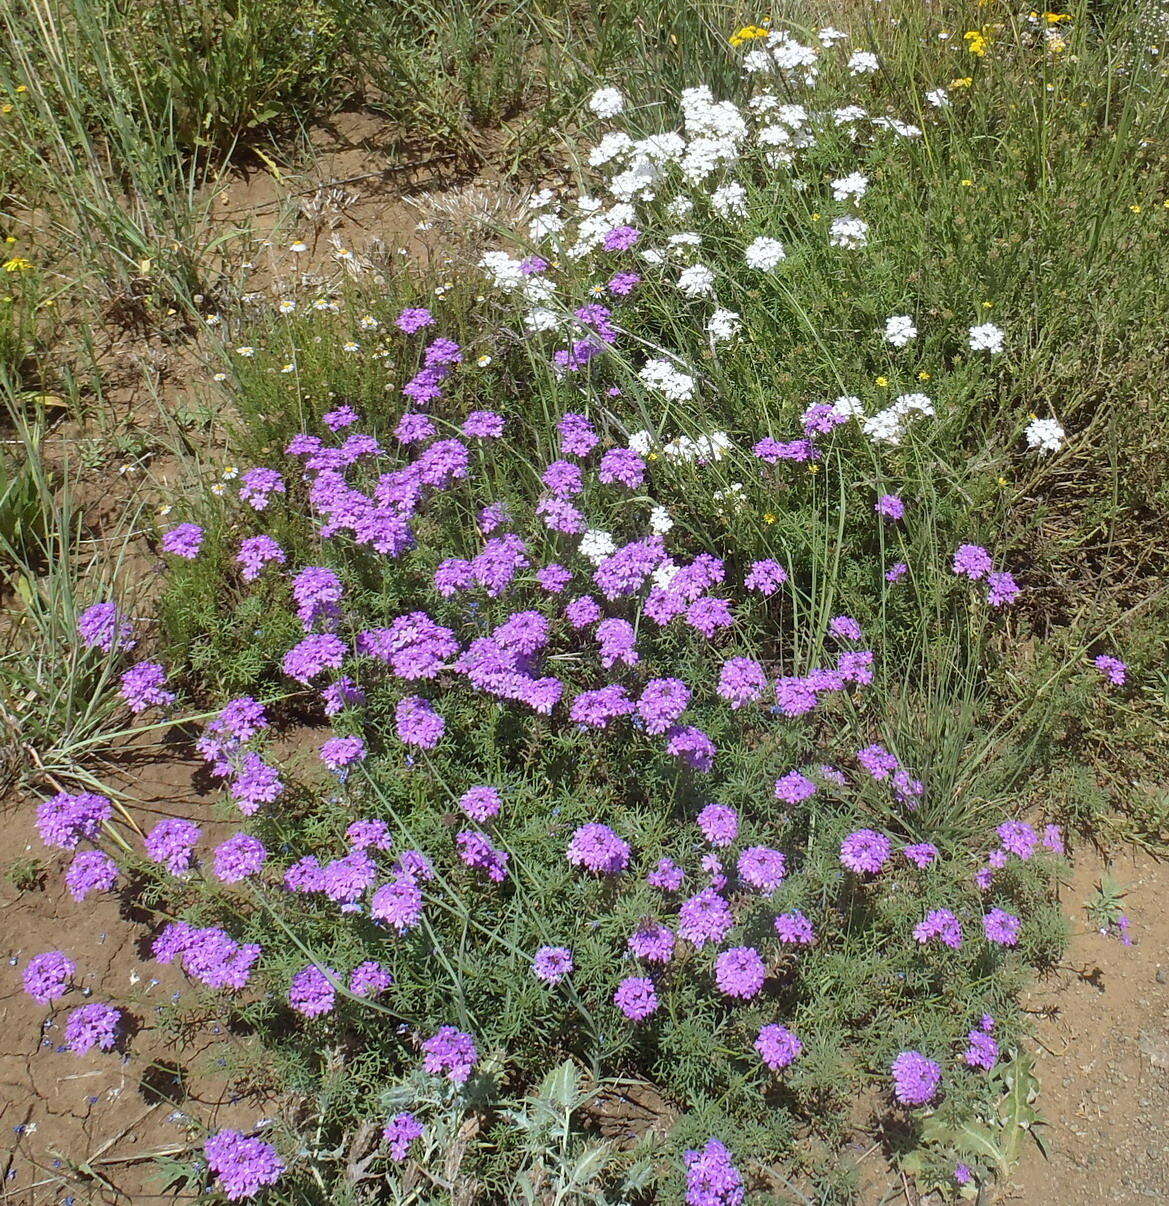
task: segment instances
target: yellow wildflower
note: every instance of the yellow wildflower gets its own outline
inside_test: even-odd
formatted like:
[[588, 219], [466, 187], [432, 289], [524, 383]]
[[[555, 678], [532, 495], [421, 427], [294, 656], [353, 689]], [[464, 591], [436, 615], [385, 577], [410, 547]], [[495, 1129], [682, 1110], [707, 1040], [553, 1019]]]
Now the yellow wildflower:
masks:
[[13, 273], [29, 271], [33, 268], [33, 264], [28, 260], [19, 256], [14, 256], [5, 261], [2, 266], [4, 271], [8, 273]]

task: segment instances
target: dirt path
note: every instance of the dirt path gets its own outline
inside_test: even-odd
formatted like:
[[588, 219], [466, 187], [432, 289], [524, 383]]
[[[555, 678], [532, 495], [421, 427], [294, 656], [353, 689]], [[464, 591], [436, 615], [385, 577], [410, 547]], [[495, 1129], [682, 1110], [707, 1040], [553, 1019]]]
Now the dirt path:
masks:
[[1144, 853], [1120, 852], [1111, 858], [1111, 875], [1128, 891], [1124, 903], [1131, 922], [1132, 947], [1089, 929], [1083, 908], [1108, 865], [1090, 852], [1081, 852], [1064, 895], [1065, 908], [1076, 929], [1064, 966], [1031, 992], [1028, 1006], [1039, 1014], [1037, 1072], [1041, 1085], [1039, 1109], [1049, 1125], [1043, 1131], [1048, 1160], [1033, 1147], [1000, 1200], [1047, 1206], [1096, 1206], [1101, 1203], [1169, 1203], [1169, 863], [1157, 862]]

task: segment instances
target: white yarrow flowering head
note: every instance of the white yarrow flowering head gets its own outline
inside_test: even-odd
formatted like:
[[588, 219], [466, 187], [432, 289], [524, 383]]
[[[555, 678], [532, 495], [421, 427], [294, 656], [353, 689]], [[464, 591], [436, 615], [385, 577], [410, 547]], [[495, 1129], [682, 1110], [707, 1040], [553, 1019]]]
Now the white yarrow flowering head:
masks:
[[654, 437], [648, 430], [642, 429], [630, 435], [627, 442], [629, 449], [643, 457], [649, 454], [655, 443]]
[[852, 199], [858, 200], [864, 196], [868, 186], [868, 178], [860, 172], [855, 172], [831, 182], [834, 200], [840, 202]]
[[581, 555], [594, 564], [598, 564], [603, 559], [616, 551], [617, 545], [609, 532], [598, 529], [589, 529], [583, 535], [578, 547]]
[[739, 314], [728, 309], [719, 308], [712, 313], [706, 324], [706, 331], [715, 342], [725, 341], [734, 337], [741, 329], [742, 324]]
[[1041, 453], [1058, 452], [1062, 447], [1066, 438], [1066, 431], [1056, 419], [1033, 418], [1025, 430], [1025, 436], [1028, 447]]
[[829, 245], [846, 249], [860, 249], [867, 245], [868, 239], [868, 224], [859, 218], [847, 217], [833, 219], [829, 231]]
[[852, 75], [863, 75], [875, 73], [879, 67], [879, 62], [875, 54], [865, 51], [855, 51], [849, 58], [847, 66]]
[[1005, 333], [994, 324], [986, 323], [973, 326], [969, 329], [969, 346], [972, 351], [986, 351], [991, 354], [997, 354], [1003, 352]]
[[693, 397], [695, 382], [693, 377], [679, 370], [668, 361], [661, 359], [649, 359], [639, 372], [639, 377], [646, 388], [663, 394], [672, 401], [685, 401]]
[[588, 106], [593, 113], [600, 118], [605, 119], [615, 117], [624, 110], [624, 99], [622, 95], [617, 89], [610, 87], [605, 87], [596, 90], [589, 99]]
[[784, 247], [778, 240], [767, 237], [758, 237], [745, 250], [745, 260], [748, 267], [763, 271], [771, 271], [787, 256]]
[[713, 294], [714, 290], [714, 272], [704, 264], [694, 264], [683, 269], [680, 274], [677, 283], [678, 290], [689, 297], [695, 297]]
[[651, 510], [649, 518], [649, 525], [652, 534], [663, 535], [667, 533], [673, 528], [674, 522], [665, 507], [656, 504]]

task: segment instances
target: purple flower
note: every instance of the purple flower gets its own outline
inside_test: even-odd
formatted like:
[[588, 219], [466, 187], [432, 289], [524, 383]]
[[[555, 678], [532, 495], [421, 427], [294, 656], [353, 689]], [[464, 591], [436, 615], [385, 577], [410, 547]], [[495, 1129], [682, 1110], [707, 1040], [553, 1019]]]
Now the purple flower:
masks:
[[92, 892], [110, 890], [117, 882], [119, 873], [116, 864], [106, 853], [95, 850], [79, 851], [74, 857], [65, 875], [66, 886], [74, 900], [81, 902]]
[[503, 435], [505, 420], [497, 413], [487, 410], [479, 410], [468, 413], [462, 426], [462, 434], [470, 438], [497, 438]]
[[707, 888], [685, 901], [679, 909], [678, 935], [693, 945], [696, 949], [700, 949], [708, 942], [720, 943], [733, 924], [733, 918], [727, 901], [712, 888]]
[[802, 462], [819, 459], [819, 453], [812, 441], [808, 439], [799, 439], [787, 442], [777, 441], [769, 437], [758, 442], [752, 449], [754, 455], [770, 464], [774, 464], [780, 460], [788, 460]]
[[383, 1129], [383, 1141], [389, 1145], [391, 1159], [399, 1163], [405, 1160], [412, 1143], [424, 1134], [424, 1127], [411, 1112], [401, 1112], [393, 1117]]
[[925, 869], [938, 859], [939, 853], [937, 847], [929, 843], [919, 843], [906, 846], [902, 852], [906, 859], [920, 869]]
[[640, 232], [634, 227], [626, 225], [611, 228], [604, 236], [603, 241], [604, 249], [608, 251], [620, 251], [627, 250], [634, 246], [640, 237]]
[[546, 527], [553, 531], [571, 535], [584, 533], [588, 525], [583, 514], [575, 507], [565, 500], [554, 497], [544, 497], [537, 503], [536, 512], [542, 519]]
[[896, 583], [904, 576], [908, 569], [907, 563], [899, 562], [893, 565], [884, 575], [886, 580], [891, 583]]
[[394, 321], [395, 326], [405, 334], [413, 334], [422, 329], [433, 324], [435, 320], [432, 314], [428, 309], [421, 307], [410, 307], [402, 310]]
[[113, 816], [113, 806], [105, 797], [92, 793], [69, 794], [60, 793], [38, 805], [36, 820], [41, 839], [45, 845], [66, 850], [75, 850], [82, 840], [93, 840], [99, 834], [102, 824]]
[[176, 697], [174, 693], [164, 689], [166, 678], [165, 668], [158, 663], [142, 662], [133, 666], [122, 674], [120, 694], [132, 713], [139, 714], [151, 706], [166, 707], [175, 701]]
[[284, 655], [282, 665], [284, 673], [305, 685], [328, 669], [339, 669], [347, 652], [346, 644], [331, 632], [307, 636]]
[[579, 693], [573, 700], [570, 711], [570, 717], [573, 722], [589, 727], [601, 729], [606, 727], [610, 721], [633, 712], [636, 706], [629, 697], [625, 687], [620, 684], [611, 684], [603, 688]]
[[707, 734], [694, 726], [674, 726], [667, 731], [667, 752], [698, 771], [710, 772], [717, 749]]
[[606, 285], [607, 290], [617, 296], [627, 296], [640, 283], [642, 278], [639, 274], [631, 272], [621, 272], [613, 275]]
[[875, 744], [863, 748], [856, 753], [857, 760], [869, 773], [876, 780], [884, 780], [900, 766], [898, 759], [881, 746]]
[[350, 824], [346, 830], [346, 837], [353, 849], [366, 850], [372, 847], [384, 851], [391, 850], [393, 843], [386, 823], [380, 820], [359, 820]]
[[286, 555], [280, 545], [268, 535], [259, 535], [241, 540], [236, 562], [241, 566], [241, 577], [246, 582], [251, 582], [258, 578], [264, 565], [271, 562], [282, 565], [286, 563]]
[[703, 808], [698, 815], [697, 824], [710, 844], [717, 847], [725, 847], [731, 845], [737, 837], [739, 828], [739, 818], [735, 809], [716, 803], [712, 803]]
[[400, 934], [407, 932], [418, 925], [422, 917], [424, 901], [422, 891], [412, 876], [403, 874], [375, 890], [370, 902], [370, 916], [375, 920], [391, 926]]
[[260, 872], [267, 858], [267, 850], [259, 839], [241, 832], [227, 839], [215, 848], [213, 855], [213, 868], [215, 876], [225, 883], [236, 883]]
[[674, 678], [651, 679], [645, 686], [637, 703], [637, 712], [645, 724], [647, 732], [653, 735], [664, 734], [683, 713], [691, 697], [690, 690], [682, 680]]
[[595, 873], [602, 874], [619, 874], [627, 868], [631, 852], [630, 846], [609, 827], [599, 823], [589, 823], [579, 826], [574, 833], [567, 850], [567, 859], [570, 864], [582, 866]]
[[397, 736], [405, 743], [424, 749], [432, 749], [437, 745], [445, 730], [445, 721], [423, 697], [415, 695], [399, 700], [395, 710], [395, 724]]
[[39, 1004], [46, 1004], [63, 996], [67, 993], [71, 979], [76, 973], [76, 964], [60, 951], [49, 951], [30, 958], [23, 975], [23, 990]]
[[170, 530], [163, 535], [161, 543], [163, 551], [191, 561], [197, 557], [204, 539], [204, 528], [192, 523], [183, 523]]
[[795, 1034], [784, 1026], [776, 1024], [770, 1024], [762, 1027], [754, 1045], [765, 1065], [774, 1071], [782, 1070], [791, 1064], [802, 1053], [803, 1044]]
[[1022, 922], [1018, 917], [998, 908], [994, 908], [984, 915], [983, 922], [984, 933], [990, 942], [1007, 947], [1013, 947], [1017, 944]]
[[732, 709], [736, 710], [759, 699], [767, 686], [768, 680], [761, 666], [752, 659], [744, 657], [736, 657], [728, 660], [722, 665], [717, 689], [720, 696], [730, 702]]
[[628, 1019], [635, 1021], [641, 1021], [653, 1014], [659, 1007], [660, 1003], [655, 991], [653, 981], [647, 977], [627, 977], [621, 981], [613, 996], [613, 1002]]
[[257, 1138], [250, 1138], [235, 1130], [223, 1129], [206, 1139], [204, 1150], [209, 1170], [216, 1176], [219, 1188], [231, 1202], [254, 1197], [263, 1187], [276, 1183], [285, 1170], [285, 1166], [272, 1146]]
[[306, 1017], [312, 1018], [330, 1013], [334, 1009], [336, 993], [330, 978], [336, 979], [336, 973], [329, 968], [327, 972], [316, 965], [309, 965], [293, 977], [290, 985], [288, 997], [290, 1006], [297, 1012]]
[[768, 596], [776, 592], [788, 579], [787, 571], [776, 561], [768, 559], [753, 562], [744, 582], [746, 589]]
[[465, 1084], [479, 1057], [473, 1038], [450, 1025], [441, 1026], [436, 1034], [421, 1044], [425, 1056], [424, 1065], [427, 1072], [434, 1075], [445, 1074], [452, 1083], [459, 1085]]
[[270, 803], [279, 797], [284, 788], [276, 768], [268, 765], [255, 752], [244, 755], [240, 772], [231, 780], [230, 789], [235, 803], [242, 813], [249, 816], [256, 812], [261, 804]]
[[819, 403], [807, 408], [802, 417], [805, 434], [810, 437], [819, 434], [828, 434], [837, 427], [848, 421], [848, 416], [843, 414], [830, 404], [824, 403]]
[[687, 1150], [684, 1154], [687, 1185], [686, 1206], [741, 1206], [745, 1197], [745, 1190], [741, 1174], [733, 1163], [728, 1149], [716, 1138], [711, 1138], [701, 1151]]
[[97, 648], [107, 652], [132, 650], [137, 644], [131, 623], [120, 614], [116, 605], [110, 601], [91, 605], [78, 617], [77, 626], [78, 634], [87, 648]]
[[551, 594], [561, 594], [572, 578], [572, 573], [563, 566], [556, 563], [550, 563], [537, 571], [536, 576], [537, 581], [542, 589]]
[[1127, 667], [1125, 663], [1114, 657], [1106, 655], [1101, 655], [1093, 658], [1093, 666], [1105, 676], [1110, 683], [1117, 686], [1124, 686], [1127, 680]]
[[801, 946], [815, 945], [816, 937], [812, 922], [800, 910], [795, 910], [775, 917], [774, 927], [781, 941], [790, 945]]
[[594, 572], [593, 579], [606, 598], [612, 600], [622, 596], [633, 594], [641, 588], [649, 577], [666, 559], [664, 543], [660, 536], [650, 536], [639, 540], [631, 541], [602, 559]]
[[646, 465], [642, 458], [630, 449], [615, 448], [605, 452], [602, 457], [597, 478], [601, 484], [621, 484], [631, 489], [636, 489], [644, 484], [646, 472]]
[[927, 1104], [934, 1099], [941, 1081], [941, 1069], [939, 1064], [915, 1050], [908, 1050], [900, 1053], [892, 1062], [891, 1069], [894, 1085], [894, 1095], [899, 1102], [905, 1105], [915, 1106]]
[[925, 944], [935, 938], [939, 939], [943, 944], [953, 949], [958, 949], [963, 941], [961, 922], [952, 911], [945, 909], [929, 911], [926, 916], [913, 930], [914, 939], [920, 944]]
[[433, 437], [436, 432], [435, 424], [428, 415], [417, 412], [404, 412], [400, 417], [394, 433], [396, 439], [403, 444], [407, 444], [423, 442]]
[[574, 629], [586, 627], [600, 619], [602, 612], [600, 607], [591, 596], [581, 596], [572, 600], [565, 608], [565, 616]]
[[829, 624], [829, 632], [832, 636], [842, 639], [857, 641], [862, 640], [862, 630], [860, 624], [852, 617], [842, 615], [833, 618]]
[[166, 924], [152, 946], [153, 957], [160, 962], [169, 964], [180, 958], [183, 969], [188, 975], [211, 988], [243, 989], [247, 984], [253, 966], [261, 953], [259, 944], [238, 944], [223, 930], [211, 927], [200, 929], [184, 922]]
[[685, 622], [709, 640], [720, 630], [733, 625], [734, 621], [729, 602], [713, 596], [703, 596], [691, 603], [685, 612]]
[[571, 951], [567, 947], [543, 946], [537, 951], [533, 960], [532, 969], [537, 978], [548, 984], [556, 984], [572, 973], [574, 965]]
[[367, 753], [365, 742], [358, 736], [333, 737], [324, 742], [319, 751], [322, 762], [333, 772], [342, 771], [365, 758]]
[[394, 977], [379, 961], [372, 960], [363, 962], [355, 967], [350, 974], [348, 989], [354, 995], [360, 997], [374, 997], [386, 991], [394, 982]]
[[973, 580], [978, 580], [987, 576], [993, 570], [993, 562], [986, 549], [978, 545], [962, 544], [955, 552], [952, 569], [956, 575], [965, 576]]
[[258, 511], [265, 510], [272, 494], [283, 494], [287, 491], [283, 478], [277, 471], [261, 467], [248, 470], [241, 476], [241, 487], [238, 492], [238, 497]]
[[557, 429], [561, 437], [561, 445], [565, 454], [576, 457], [585, 457], [595, 448], [599, 440], [590, 422], [582, 415], [567, 412], [558, 422]]
[[558, 460], [549, 465], [544, 471], [541, 477], [542, 483], [553, 496], [562, 499], [568, 499], [580, 493], [583, 489], [582, 470], [576, 465], [568, 461]]
[[121, 1013], [116, 1007], [105, 1003], [94, 1002], [78, 1007], [70, 1012], [65, 1022], [64, 1039], [67, 1048], [77, 1054], [84, 1054], [96, 1047], [101, 1050], [111, 1050], [116, 1042]]
[[760, 954], [753, 947], [734, 947], [720, 954], [715, 961], [716, 982], [719, 989], [726, 995], [749, 1000], [761, 990], [766, 977], [766, 969]]
[[435, 571], [433, 580], [436, 590], [445, 598], [449, 598], [458, 591], [469, 588], [474, 580], [474, 573], [470, 562], [460, 558], [450, 558], [442, 562]]
[[978, 1067], [988, 1071], [992, 1070], [998, 1062], [1000, 1052], [998, 1042], [985, 1029], [973, 1029], [968, 1034], [968, 1047], [961, 1057], [969, 1067]]
[[891, 494], [882, 494], [875, 505], [875, 512], [883, 518], [895, 521], [901, 520], [905, 513], [905, 506], [903, 501], [899, 496]]
[[675, 944], [675, 936], [669, 928], [656, 921], [645, 921], [628, 939], [627, 946], [634, 955], [648, 962], [667, 964], [672, 957]]
[[641, 659], [635, 648], [636, 633], [632, 624], [624, 619], [616, 618], [608, 618], [601, 621], [595, 634], [600, 644], [600, 659], [603, 667], [608, 670], [618, 661], [630, 666], [636, 665]]
[[464, 830], [456, 836], [460, 858], [468, 867], [485, 871], [492, 882], [501, 882], [507, 877], [508, 853], [495, 849], [489, 839], [484, 835], [472, 830]]
[[1016, 821], [1008, 821], [999, 825], [996, 831], [1004, 850], [1017, 856], [1024, 862], [1032, 857], [1040, 843], [1039, 835], [1031, 825]]
[[785, 716], [792, 717], [803, 715], [815, 710], [818, 702], [816, 692], [805, 679], [794, 676], [784, 676], [776, 679], [775, 692], [778, 707]]
[[1013, 602], [1021, 592], [1012, 574], [1004, 572], [992, 572], [986, 577], [989, 588], [987, 600], [992, 607], [999, 607]]
[[171, 874], [178, 875], [190, 869], [195, 846], [201, 835], [199, 827], [183, 818], [168, 818], [157, 824], [145, 838], [145, 848], [147, 856], [153, 862], [163, 864]]
[[874, 674], [873, 670], [874, 654], [866, 650], [850, 650], [839, 653], [837, 659], [837, 670], [844, 682], [865, 686], [873, 682]]
[[348, 405], [344, 405], [322, 415], [322, 421], [326, 427], [335, 432], [358, 421], [359, 417], [356, 411]]
[[646, 879], [650, 885], [663, 891], [677, 891], [682, 885], [684, 878], [684, 870], [668, 858], [661, 858], [655, 869], [647, 874]]
[[776, 799], [791, 806], [798, 804], [812, 797], [817, 789], [814, 782], [796, 771], [790, 771], [775, 782], [774, 791]]
[[343, 587], [335, 572], [323, 567], [307, 567], [293, 578], [292, 591], [297, 607], [298, 616], [306, 632], [310, 632], [315, 626], [322, 623], [327, 627], [331, 627], [339, 616], [339, 603], [343, 594]]
[[861, 829], [850, 834], [843, 840], [840, 850], [840, 861], [845, 868], [857, 874], [875, 874], [884, 867], [891, 854], [891, 842], [884, 835], [870, 829]]
[[779, 887], [786, 875], [786, 859], [783, 853], [765, 846], [753, 846], [746, 849], [740, 854], [737, 864], [738, 873], [741, 881], [762, 892], [770, 894]]
[[502, 802], [500, 795], [494, 788], [487, 786], [477, 786], [471, 788], [460, 797], [459, 806], [468, 817], [481, 823], [499, 814]]
[[960, 1162], [955, 1166], [954, 1173], [954, 1179], [957, 1184], [963, 1186], [971, 1182], [973, 1175], [968, 1165]]

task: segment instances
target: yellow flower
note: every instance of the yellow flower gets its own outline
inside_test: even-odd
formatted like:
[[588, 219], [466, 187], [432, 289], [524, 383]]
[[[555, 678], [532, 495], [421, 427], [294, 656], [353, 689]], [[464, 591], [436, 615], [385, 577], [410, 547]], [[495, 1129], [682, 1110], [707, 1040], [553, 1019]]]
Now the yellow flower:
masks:
[[997, 484], [1001, 486], [1006, 486], [1008, 483], [1005, 477], [1000, 476], [997, 480]]
[[922, 370], [917, 375], [919, 380], [924, 382], [931, 379], [931, 375], [929, 372]]
[[732, 46], [738, 47], [747, 41], [768, 36], [768, 30], [757, 25], [749, 25], [741, 28], [729, 37], [729, 41]]
[[15, 256], [5, 261], [2, 266], [4, 271], [8, 273], [13, 273], [29, 271], [33, 268], [33, 264], [28, 260], [19, 256]]
[[763, 518], [765, 523], [770, 524], [774, 524], [777, 518], [775, 514], [769, 512], [764, 514]]
[[1071, 20], [1071, 15], [1064, 13], [1044, 12], [1044, 20], [1049, 24], [1057, 24], [1066, 21]]
[[951, 80], [949, 86], [951, 89], [960, 88], [966, 88], [971, 86], [973, 82], [973, 77], [963, 77]]
[[808, 464], [808, 472], [811, 474], [815, 474], [819, 472], [819, 465], [815, 464]]
[[880, 387], [884, 387], [888, 385], [888, 379], [883, 376], [877, 376], [875, 380], [877, 385]]
[[817, 212], [813, 212], [811, 216], [811, 222], [817, 222], [821, 219], [821, 214]]
[[989, 309], [993, 308], [994, 304], [992, 301], [983, 301], [981, 306], [985, 309]]
[[978, 57], [984, 57], [989, 47], [989, 40], [984, 33], [978, 30], [972, 30], [962, 34], [969, 52]]
[[973, 179], [965, 178], [960, 181], [961, 186], [966, 187], [971, 187], [973, 184]]
[[1138, 214], [1142, 211], [1142, 206], [1139, 204], [1133, 204], [1129, 206], [1131, 212]]

